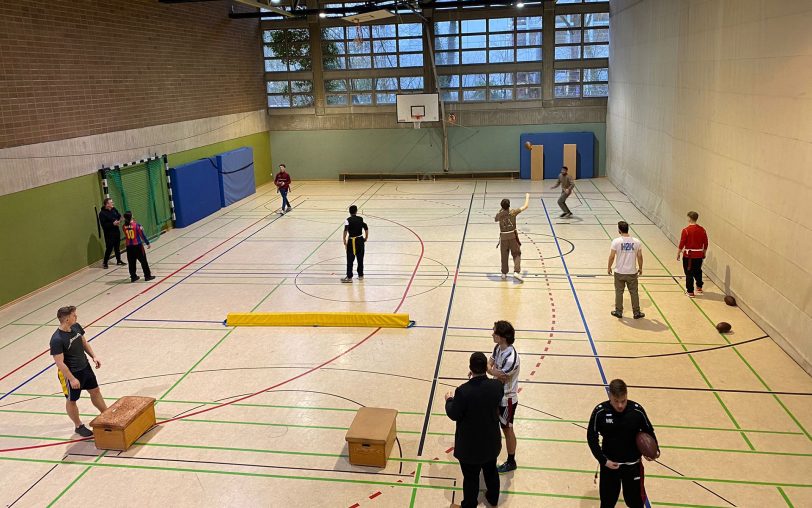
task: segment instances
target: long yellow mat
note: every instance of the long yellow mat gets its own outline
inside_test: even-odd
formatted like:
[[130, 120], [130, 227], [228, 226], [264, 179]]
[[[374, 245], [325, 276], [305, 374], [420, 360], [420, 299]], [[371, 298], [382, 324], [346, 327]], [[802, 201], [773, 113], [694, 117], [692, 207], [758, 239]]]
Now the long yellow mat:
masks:
[[407, 328], [415, 324], [409, 318], [409, 314], [373, 313], [357, 313], [291, 312], [286, 313], [228, 313], [226, 322], [226, 326], [283, 326], [287, 327], [302, 326], [351, 327]]

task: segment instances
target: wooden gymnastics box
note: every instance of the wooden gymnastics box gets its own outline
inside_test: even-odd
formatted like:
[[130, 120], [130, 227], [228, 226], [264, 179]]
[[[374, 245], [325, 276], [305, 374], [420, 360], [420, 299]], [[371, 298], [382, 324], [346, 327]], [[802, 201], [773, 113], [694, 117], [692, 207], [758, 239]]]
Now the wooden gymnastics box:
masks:
[[381, 408], [362, 407], [358, 411], [346, 435], [349, 451], [349, 462], [354, 465], [381, 467], [385, 467], [396, 437], [396, 422], [397, 410]]
[[94, 435], [95, 445], [97, 449], [126, 451], [131, 445], [149, 429], [156, 424], [154, 405], [156, 399], [148, 397], [132, 396], [126, 396], [121, 398], [100, 415], [90, 422]]

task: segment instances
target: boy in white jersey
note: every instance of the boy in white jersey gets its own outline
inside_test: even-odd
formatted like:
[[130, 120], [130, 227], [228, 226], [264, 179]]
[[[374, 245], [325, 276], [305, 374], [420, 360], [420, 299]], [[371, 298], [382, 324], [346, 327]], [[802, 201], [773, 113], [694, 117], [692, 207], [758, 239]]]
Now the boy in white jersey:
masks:
[[610, 315], [622, 319], [623, 305], [623, 295], [625, 287], [628, 287], [632, 303], [634, 319], [639, 319], [646, 316], [640, 309], [638, 289], [638, 276], [642, 274], [643, 265], [642, 244], [640, 240], [629, 235], [629, 224], [621, 220], [618, 224], [618, 230], [621, 236], [612, 240], [608, 262], [608, 274], [613, 275], [612, 267], [614, 262], [615, 309]]
[[499, 473], [505, 473], [516, 469], [515, 455], [517, 442], [513, 427], [513, 422], [516, 408], [518, 404], [517, 394], [518, 390], [518, 380], [520, 368], [520, 361], [519, 356], [512, 344], [515, 340], [515, 331], [511, 323], [501, 320], [494, 323], [492, 338], [496, 344], [488, 363], [487, 373], [504, 384], [504, 395], [500, 407], [500, 424], [505, 437], [506, 448], [508, 455], [507, 461], [497, 468]]

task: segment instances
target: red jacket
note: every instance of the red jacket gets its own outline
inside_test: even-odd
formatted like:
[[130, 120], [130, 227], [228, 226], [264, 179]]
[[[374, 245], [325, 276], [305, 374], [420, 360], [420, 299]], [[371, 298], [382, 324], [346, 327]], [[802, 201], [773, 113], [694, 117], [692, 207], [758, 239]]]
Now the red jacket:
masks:
[[274, 181], [278, 188], [288, 190], [291, 182], [290, 176], [286, 171], [283, 175], [281, 172], [276, 174]]
[[691, 224], [682, 230], [680, 242], [678, 247], [683, 253], [683, 257], [688, 258], [704, 258], [708, 245], [708, 240], [706, 232], [704, 228], [696, 224]]

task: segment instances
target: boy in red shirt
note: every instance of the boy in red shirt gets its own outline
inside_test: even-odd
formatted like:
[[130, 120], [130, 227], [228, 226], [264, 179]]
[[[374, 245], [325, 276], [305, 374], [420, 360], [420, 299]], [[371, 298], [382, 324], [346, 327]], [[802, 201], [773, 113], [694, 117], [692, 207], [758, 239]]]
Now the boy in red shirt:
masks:
[[703, 294], [702, 265], [708, 246], [708, 239], [705, 229], [697, 224], [698, 217], [698, 213], [694, 211], [690, 211], [687, 215], [690, 224], [682, 230], [681, 237], [678, 249], [677, 260], [679, 260], [682, 254], [683, 267], [686, 278], [686, 287], [688, 296], [692, 298], [695, 296], [694, 289], [694, 281], [696, 281], [696, 293]]
[[276, 174], [274, 182], [278, 189], [278, 192], [282, 195], [282, 200], [281, 214], [283, 215], [292, 209], [288, 200], [287, 197], [291, 181], [290, 175], [286, 171], [286, 166], [283, 164], [279, 164], [279, 173]]

